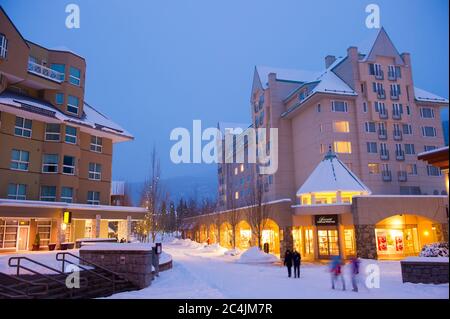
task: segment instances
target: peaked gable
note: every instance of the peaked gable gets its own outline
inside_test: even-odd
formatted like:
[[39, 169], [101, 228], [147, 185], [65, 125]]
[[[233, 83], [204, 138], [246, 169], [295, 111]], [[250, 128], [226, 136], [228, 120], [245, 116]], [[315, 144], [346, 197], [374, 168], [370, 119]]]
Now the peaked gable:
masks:
[[393, 56], [395, 59], [395, 63], [403, 66], [404, 62], [384, 28], [381, 28], [376, 37], [368, 52], [362, 52], [367, 54], [364, 59], [366, 61], [375, 61], [377, 56]]

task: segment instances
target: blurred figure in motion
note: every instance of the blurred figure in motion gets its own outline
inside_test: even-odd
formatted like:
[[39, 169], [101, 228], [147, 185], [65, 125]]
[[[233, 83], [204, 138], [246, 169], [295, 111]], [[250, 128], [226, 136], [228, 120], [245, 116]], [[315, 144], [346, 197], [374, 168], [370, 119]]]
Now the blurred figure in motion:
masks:
[[301, 257], [300, 253], [296, 250], [294, 250], [293, 255], [294, 274], [295, 279], [296, 278], [300, 278], [300, 273]]
[[287, 268], [288, 272], [288, 277], [290, 278], [291, 276], [293, 260], [293, 257], [291, 251], [288, 249], [287, 248], [284, 258], [284, 264]]
[[343, 290], [347, 290], [345, 288], [345, 282], [342, 274], [342, 270], [343, 262], [340, 256], [339, 255], [333, 257], [330, 263], [330, 268], [332, 285], [332, 289], [335, 289], [335, 284], [340, 280], [342, 283]]
[[355, 292], [358, 292], [359, 271], [360, 265], [360, 260], [357, 258], [359, 257], [355, 257], [351, 259], [351, 280], [353, 288], [352, 290]]

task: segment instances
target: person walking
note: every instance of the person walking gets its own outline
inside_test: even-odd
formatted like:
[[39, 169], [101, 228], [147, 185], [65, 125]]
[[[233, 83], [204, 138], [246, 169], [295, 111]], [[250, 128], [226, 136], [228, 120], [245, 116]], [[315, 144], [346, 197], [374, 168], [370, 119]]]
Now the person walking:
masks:
[[345, 281], [342, 275], [342, 267], [343, 263], [341, 257], [339, 256], [334, 256], [330, 264], [330, 268], [332, 285], [332, 289], [335, 289], [335, 285], [340, 279], [344, 291], [346, 290], [345, 283]]
[[298, 251], [294, 250], [293, 255], [294, 274], [295, 279], [296, 278], [300, 278], [300, 271], [301, 259], [301, 255]]
[[293, 261], [292, 258], [292, 254], [290, 250], [288, 249], [285, 254], [284, 260], [284, 264], [287, 268], [288, 272], [288, 276], [290, 279], [292, 272], [292, 265]]
[[351, 280], [353, 288], [352, 290], [355, 292], [358, 292], [358, 285], [360, 261], [358, 258], [359, 257], [355, 257], [351, 259]]

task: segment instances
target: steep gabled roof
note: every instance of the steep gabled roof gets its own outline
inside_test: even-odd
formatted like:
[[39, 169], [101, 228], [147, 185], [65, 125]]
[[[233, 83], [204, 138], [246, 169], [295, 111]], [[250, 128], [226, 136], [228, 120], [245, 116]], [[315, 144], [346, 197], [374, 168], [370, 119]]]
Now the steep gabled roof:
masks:
[[395, 46], [389, 37], [383, 26], [376, 34], [374, 41], [373, 38], [373, 33], [371, 33], [370, 40], [368, 40], [372, 42], [368, 47], [364, 45], [358, 48], [360, 53], [365, 54], [363, 61], [375, 61], [376, 56], [394, 56], [396, 65], [403, 65], [404, 62]]
[[19, 35], [23, 41], [27, 46], [28, 48], [29, 46], [26, 40], [22, 35], [15, 25], [9, 17], [1, 5], [0, 6], [0, 10], [5, 16], [8, 20], [9, 22], [13, 27]]
[[422, 89], [415, 87], [414, 88], [414, 92], [415, 98], [417, 101], [426, 102], [445, 103], [449, 103], [448, 99], [439, 96]]
[[312, 81], [321, 74], [319, 72], [309, 71], [294, 69], [290, 69], [280, 68], [265, 66], [256, 66], [255, 71], [259, 78], [261, 84], [264, 89], [267, 88], [268, 81], [268, 77], [270, 73], [275, 73], [277, 80], [281, 80], [288, 81], [303, 83]]
[[339, 191], [346, 192], [358, 192], [370, 194], [371, 192], [369, 188], [343, 163], [339, 160], [335, 154], [330, 150], [325, 156], [323, 160], [319, 163], [304, 183], [298, 190], [296, 195], [299, 196], [303, 194], [323, 192], [335, 192]]

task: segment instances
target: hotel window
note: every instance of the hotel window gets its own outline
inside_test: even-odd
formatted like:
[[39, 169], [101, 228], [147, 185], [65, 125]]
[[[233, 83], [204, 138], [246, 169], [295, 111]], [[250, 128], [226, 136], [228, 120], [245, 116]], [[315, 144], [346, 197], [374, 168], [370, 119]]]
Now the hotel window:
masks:
[[363, 102], [363, 112], [366, 113], [367, 113], [368, 109], [367, 107], [367, 103], [365, 102]]
[[378, 153], [377, 150], [377, 143], [375, 142], [367, 142], [367, 152], [370, 153]]
[[428, 176], [441, 176], [441, 173], [439, 168], [435, 166], [429, 165], [427, 165], [427, 172]]
[[45, 137], [45, 141], [59, 141], [60, 139], [60, 124], [56, 124], [48, 123], [46, 125]]
[[334, 132], [343, 133], [348, 133], [349, 131], [349, 122], [347, 121], [333, 121], [333, 128]]
[[93, 163], [89, 163], [89, 179], [94, 180], [100, 180], [101, 178], [101, 164]]
[[393, 115], [395, 115], [399, 116], [403, 113], [403, 109], [402, 104], [397, 103], [393, 103]]
[[389, 65], [388, 68], [388, 77], [392, 79], [402, 78], [401, 77], [401, 70], [399, 66], [391, 65]]
[[0, 58], [5, 59], [7, 55], [7, 47], [8, 41], [5, 35], [4, 34], [0, 34]]
[[411, 110], [409, 105], [406, 106], [406, 111], [407, 115], [411, 115]]
[[11, 161], [10, 168], [14, 170], [18, 170], [27, 171], [29, 166], [29, 153], [28, 151], [18, 150], [13, 149], [11, 155]]
[[414, 144], [405, 144], [405, 154], [410, 155], [414, 155], [415, 153], [415, 148]]
[[406, 135], [412, 135], [412, 128], [411, 124], [403, 124], [403, 134]]
[[238, 169], [236, 166], [234, 169], [234, 175], [238, 175]]
[[351, 142], [345, 141], [335, 141], [334, 144], [334, 151], [337, 153], [343, 153], [350, 154], [351, 152]]
[[61, 202], [72, 203], [73, 201], [73, 188], [71, 187], [62, 187], [61, 190]]
[[422, 135], [425, 137], [436, 137], [436, 129], [434, 127], [428, 126], [423, 126], [422, 129]]
[[77, 142], [77, 129], [74, 127], [66, 125], [65, 132], [65, 142], [71, 144], [76, 144]]
[[55, 103], [58, 105], [62, 105], [64, 102], [64, 94], [62, 93], [56, 93], [55, 96]]
[[43, 220], [39, 220], [35, 223], [37, 223], [37, 233], [39, 234], [40, 242], [40, 246], [45, 247], [49, 245], [51, 237], [51, 224], [52, 226], [51, 220], [41, 221]]
[[58, 72], [62, 74], [62, 76], [61, 80], [64, 81], [65, 77], [65, 64], [58, 64], [54, 63], [56, 64], [51, 64], [50, 68], [53, 70]]
[[244, 164], [241, 164], [240, 167], [240, 171], [243, 172], [244, 172]]
[[17, 117], [16, 115], [15, 126], [15, 131], [14, 131], [16, 136], [20, 136], [24, 137], [31, 138], [32, 128], [32, 121], [28, 119], [25, 119], [21, 117]]
[[378, 163], [370, 163], [368, 164], [369, 174], [379, 174], [380, 172], [380, 167]]
[[401, 94], [400, 85], [401, 84], [391, 84], [390, 87], [390, 91], [391, 97], [397, 98]]
[[380, 64], [377, 64], [369, 63], [369, 74], [371, 75], [382, 76], [382, 68]]
[[100, 137], [95, 136], [91, 136], [90, 150], [96, 152], [101, 153], [102, 151], [102, 138]]
[[235, 197], [234, 195], [235, 199], [239, 199], [239, 193], [237, 190], [235, 193]]
[[63, 159], [63, 174], [74, 175], [75, 175], [75, 157], [65, 155]]
[[415, 164], [407, 164], [406, 167], [406, 171], [408, 175], [417, 175], [417, 165]]
[[421, 118], [433, 119], [435, 117], [433, 108], [426, 107], [422, 107], [421, 109], [420, 107], [420, 112]]
[[24, 184], [16, 184], [10, 183], [12, 184], [8, 184], [8, 192], [7, 197], [8, 199], [21, 200], [25, 200], [26, 198], [26, 185]]
[[348, 107], [347, 102], [343, 101], [332, 101], [332, 111], [335, 112], [348, 112]]
[[45, 173], [57, 173], [58, 171], [58, 155], [56, 154], [44, 154], [43, 157], [42, 172]]
[[41, 186], [40, 199], [42, 201], [52, 201], [52, 202], [56, 201], [56, 186]]
[[365, 122], [365, 131], [368, 133], [375, 133], [376, 131], [376, 123], [374, 122]]
[[425, 152], [433, 150], [437, 148], [438, 147], [430, 145], [426, 145], [425, 144], [424, 149]]
[[78, 114], [79, 106], [79, 100], [77, 97], [70, 95], [68, 97], [67, 110], [69, 113]]
[[95, 205], [99, 205], [100, 203], [100, 192], [96, 191], [88, 191], [87, 202], [88, 204]]
[[319, 112], [320, 114], [321, 110], [321, 104], [318, 104], [317, 107], [317, 112]]
[[80, 86], [80, 83], [81, 73], [80, 69], [76, 68], [71, 66], [69, 70], [69, 82], [74, 85]]

